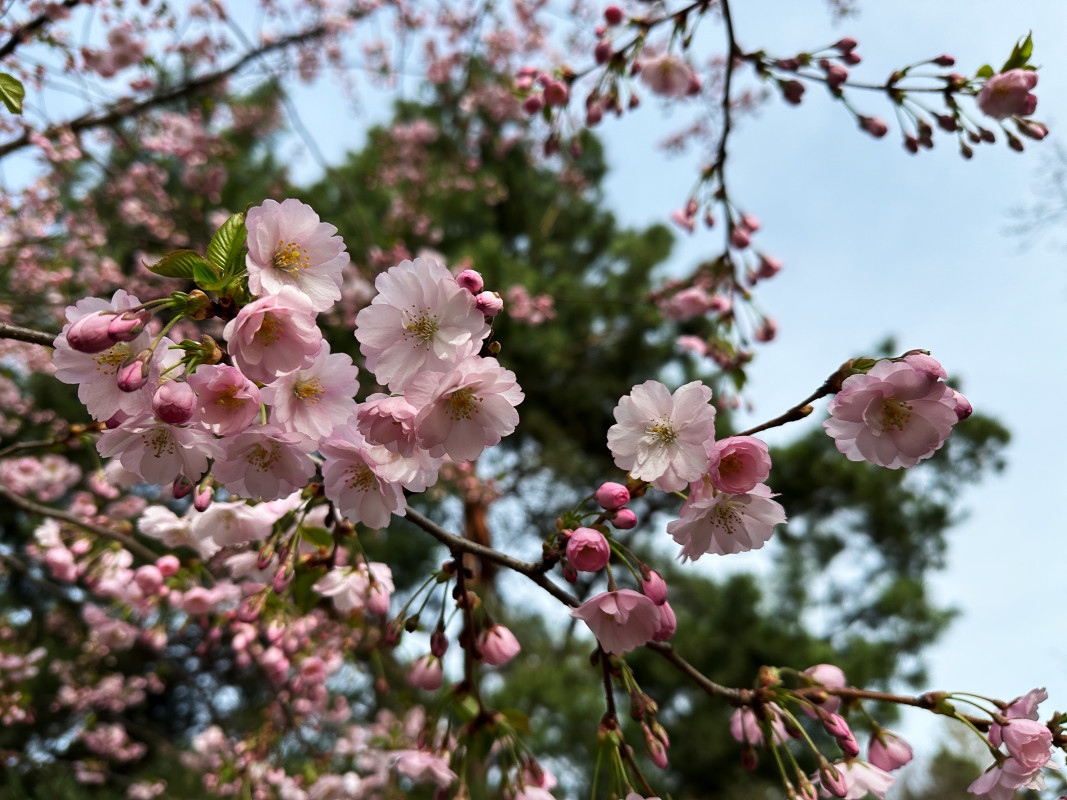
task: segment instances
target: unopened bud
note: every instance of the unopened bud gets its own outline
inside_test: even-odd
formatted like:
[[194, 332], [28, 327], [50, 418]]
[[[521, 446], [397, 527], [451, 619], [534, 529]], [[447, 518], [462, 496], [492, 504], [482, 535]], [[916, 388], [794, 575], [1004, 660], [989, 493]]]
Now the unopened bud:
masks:
[[207, 510], [211, 503], [213, 491], [211, 485], [205, 485], [198, 490], [194, 495], [194, 506], [197, 510], [202, 512]]
[[614, 52], [611, 40], [606, 38], [598, 41], [594, 49], [594, 58], [598, 64], [605, 64], [610, 60]]
[[844, 37], [834, 44], [833, 47], [843, 54], [849, 53], [857, 47], [858, 43], [856, 39], [852, 37]]
[[135, 313], [128, 312], [113, 317], [108, 327], [108, 336], [114, 341], [128, 342], [133, 340], [143, 332], [146, 323], [150, 317], [146, 312]]
[[115, 342], [109, 335], [109, 328], [114, 316], [111, 312], [100, 312], [86, 315], [73, 322], [67, 330], [66, 339], [71, 348], [79, 352], [88, 353], [100, 352], [111, 347]]
[[618, 6], [610, 5], [604, 11], [604, 17], [607, 23], [612, 26], [618, 25], [624, 20], [624, 13]]
[[116, 377], [119, 389], [125, 392], [134, 392], [142, 388], [147, 382], [149, 371], [149, 362], [152, 356], [152, 350], [144, 349], [133, 359], [119, 367]]
[[942, 67], [952, 67], [955, 63], [955, 58], [950, 55], [944, 54], [932, 60], [932, 63]]

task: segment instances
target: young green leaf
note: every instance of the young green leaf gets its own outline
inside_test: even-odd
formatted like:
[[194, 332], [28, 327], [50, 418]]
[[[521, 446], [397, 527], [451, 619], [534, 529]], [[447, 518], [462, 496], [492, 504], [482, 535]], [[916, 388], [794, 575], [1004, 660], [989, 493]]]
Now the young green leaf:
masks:
[[988, 79], [994, 75], [993, 69], [990, 64], [986, 64], [980, 67], [976, 73], [976, 77]]
[[11, 113], [18, 114], [22, 114], [22, 102], [25, 96], [25, 89], [22, 83], [17, 79], [11, 75], [4, 73], [0, 73], [0, 99]]
[[208, 260], [220, 275], [231, 276], [237, 272], [242, 265], [240, 261], [240, 255], [247, 237], [247, 230], [245, 226], [245, 214], [241, 212], [233, 215], [222, 225], [212, 238], [207, 250]]
[[154, 264], [144, 264], [145, 268], [159, 276], [187, 279], [194, 279], [197, 265], [207, 266], [203, 257], [194, 251], [186, 249], [172, 252]]

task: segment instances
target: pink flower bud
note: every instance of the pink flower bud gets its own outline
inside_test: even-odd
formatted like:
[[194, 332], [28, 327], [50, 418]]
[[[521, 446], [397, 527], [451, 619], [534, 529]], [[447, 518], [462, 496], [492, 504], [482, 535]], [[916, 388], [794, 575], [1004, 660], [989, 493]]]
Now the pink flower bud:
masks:
[[594, 49], [594, 58], [598, 64], [605, 64], [610, 60], [614, 52], [612, 43], [610, 39], [605, 38], [598, 41]]
[[867, 761], [878, 768], [888, 771], [893, 771], [905, 765], [911, 761], [913, 756], [912, 748], [906, 741], [890, 731], [880, 730], [872, 733], [868, 748], [868, 756]]
[[153, 414], [162, 421], [170, 424], [179, 425], [185, 424], [191, 419], [197, 408], [197, 395], [190, 385], [184, 381], [169, 380], [160, 385], [153, 397], [152, 402]]
[[658, 738], [645, 726], [645, 737], [646, 752], [650, 760], [659, 768], [664, 769], [669, 765], [666, 749], [662, 741]]
[[759, 266], [755, 273], [755, 277], [762, 279], [767, 279], [772, 277], [778, 273], [782, 268], [782, 262], [776, 258], [760, 254], [760, 259]]
[[1017, 119], [1015, 121], [1017, 128], [1021, 134], [1035, 140], [1042, 140], [1048, 135], [1049, 131], [1048, 127], [1044, 123], [1036, 122], [1031, 120]]
[[278, 567], [273, 577], [272, 584], [272, 588], [275, 594], [281, 595], [289, 586], [296, 572], [286, 565], [283, 564]]
[[851, 52], [846, 54], [842, 55], [841, 60], [850, 65], [855, 65], [861, 63], [862, 59], [860, 55], [853, 52]]
[[546, 105], [551, 107], [556, 106], [562, 106], [566, 105], [569, 99], [569, 88], [563, 81], [554, 80], [546, 85], [544, 91], [544, 98]]
[[838, 50], [842, 54], [851, 52], [853, 50], [857, 47], [858, 43], [856, 39], [852, 37], [844, 37], [834, 44], [833, 48]]
[[101, 312], [86, 315], [73, 322], [68, 329], [66, 334], [67, 342], [75, 351], [86, 353], [96, 353], [110, 348], [115, 342], [108, 334], [109, 326], [114, 318], [114, 314]]
[[847, 68], [841, 65], [830, 62], [824, 59], [818, 63], [823, 69], [826, 74], [826, 83], [832, 89], [836, 89], [846, 82], [849, 74]]
[[185, 497], [192, 491], [194, 484], [187, 478], [183, 475], [179, 475], [174, 481], [172, 485], [172, 496], [176, 499], [180, 499]]
[[146, 349], [141, 352], [131, 361], [119, 367], [116, 376], [119, 389], [125, 392], [133, 392], [142, 388], [147, 382], [149, 371], [148, 365], [152, 355], [151, 351]]
[[737, 249], [744, 249], [748, 247], [751, 241], [750, 232], [741, 226], [733, 227], [729, 237], [730, 245]]
[[844, 769], [835, 768], [833, 765], [827, 764], [820, 769], [821, 782], [824, 788], [834, 796], [840, 798], [845, 798], [848, 793], [849, 786]]
[[432, 632], [430, 640], [430, 647], [431, 655], [437, 658], [442, 658], [447, 651], [449, 646], [449, 641], [443, 628], [439, 627]]
[[591, 127], [595, 126], [600, 123], [603, 117], [603, 111], [601, 105], [598, 103], [594, 103], [587, 108], [586, 115], [586, 124]]
[[199, 511], [206, 511], [211, 504], [213, 495], [211, 485], [200, 487], [194, 494], [194, 507]]
[[416, 660], [412, 665], [407, 677], [408, 685], [430, 691], [440, 688], [443, 682], [443, 669], [440, 659], [436, 658], [431, 654], [427, 654]]
[[955, 406], [954, 410], [957, 416], [958, 421], [962, 421], [969, 417], [972, 413], [973, 409], [966, 397], [956, 390], [951, 390], [954, 392]]
[[888, 125], [884, 121], [877, 117], [859, 116], [859, 122], [861, 129], [865, 131], [875, 138], [882, 138], [888, 133]]
[[544, 104], [543, 97], [539, 94], [530, 94], [524, 101], [522, 105], [524, 110], [529, 114], [533, 115], [539, 112], [543, 108]]
[[566, 555], [568, 560], [575, 569], [584, 572], [596, 572], [603, 568], [609, 562], [611, 554], [610, 546], [605, 536], [596, 530], [584, 527], [580, 527], [571, 533], [566, 546]]
[[494, 624], [479, 636], [478, 645], [485, 663], [494, 666], [501, 665], [508, 662], [520, 651], [521, 647], [513, 633], [503, 625]]
[[667, 600], [667, 586], [664, 580], [660, 574], [653, 570], [649, 570], [649, 578], [646, 580], [642, 579], [642, 592], [658, 606], [662, 606]]
[[177, 573], [180, 567], [180, 562], [174, 555], [164, 555], [157, 560], [156, 565], [164, 577], [170, 577]]
[[755, 749], [750, 744], [746, 743], [742, 749], [741, 754], [741, 763], [743, 768], [747, 771], [751, 772], [756, 770], [759, 764], [758, 755]]
[[799, 105], [806, 88], [803, 83], [797, 80], [779, 81], [779, 87], [783, 94], [783, 98], [789, 103], [795, 105]]
[[503, 310], [503, 301], [498, 293], [489, 291], [483, 291], [476, 296], [476, 303], [478, 311], [487, 317], [494, 317]]
[[610, 521], [615, 528], [623, 530], [627, 530], [636, 527], [637, 521], [636, 515], [630, 508], [622, 508], [617, 510], [614, 516]]
[[114, 341], [129, 342], [136, 338], [144, 329], [149, 316], [146, 312], [135, 313], [127, 312], [123, 314], [114, 316], [108, 328], [108, 335]]
[[932, 60], [932, 63], [942, 67], [952, 67], [955, 63], [955, 58], [950, 55], [944, 54]]
[[620, 484], [613, 482], [604, 482], [597, 490], [595, 494], [595, 499], [601, 507], [607, 510], [615, 510], [624, 506], [630, 499], [630, 494], [626, 487]]
[[608, 25], [614, 26], [620, 24], [624, 18], [624, 12], [618, 7], [614, 5], [610, 5], [604, 11], [604, 17]]
[[385, 585], [380, 581], [376, 581], [370, 585], [368, 591], [366, 601], [366, 609], [372, 613], [382, 616], [388, 614], [390, 603], [390, 595]]
[[475, 295], [482, 291], [483, 287], [483, 279], [478, 271], [471, 269], [465, 269], [458, 274], [455, 279], [457, 284], [471, 293]]

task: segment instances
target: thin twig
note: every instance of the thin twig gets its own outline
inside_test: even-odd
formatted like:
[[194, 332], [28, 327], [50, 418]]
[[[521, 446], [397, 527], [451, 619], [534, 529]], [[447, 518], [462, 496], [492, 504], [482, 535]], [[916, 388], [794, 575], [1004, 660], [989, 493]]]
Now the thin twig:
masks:
[[[27, 41], [33, 33], [47, 25], [55, 19], [54, 15], [42, 13], [30, 21], [15, 29], [9, 38], [0, 48], [0, 59], [7, 57], [19, 46]], [[83, 0], [64, 0], [62, 6], [69, 9], [79, 4]]]
[[97, 536], [117, 542], [145, 562], [153, 563], [160, 557], [150, 549], [130, 537], [113, 530], [83, 520], [67, 512], [37, 503], [15, 494], [4, 486], [0, 484], [0, 498], [17, 507], [29, 513], [41, 516], [53, 518], [79, 527]]

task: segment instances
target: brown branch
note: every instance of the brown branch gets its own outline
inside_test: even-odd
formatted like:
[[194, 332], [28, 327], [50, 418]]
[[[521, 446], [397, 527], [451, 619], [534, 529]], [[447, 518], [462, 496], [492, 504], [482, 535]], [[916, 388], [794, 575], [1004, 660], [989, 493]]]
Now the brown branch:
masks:
[[37, 503], [17, 495], [4, 486], [0, 484], [0, 498], [17, 507], [29, 513], [41, 516], [53, 518], [79, 527], [99, 537], [114, 541], [120, 544], [132, 553], [148, 563], [153, 563], [160, 557], [150, 549], [128, 536], [112, 530], [81, 519], [67, 512]]
[[0, 338], [4, 338], [34, 344], [51, 347], [53, 346], [56, 335], [36, 330], [0, 322]]
[[[47, 14], [42, 14], [14, 30], [9, 38], [0, 48], [0, 59], [7, 57], [20, 45], [26, 42], [33, 33], [47, 25], [53, 21], [53, 17]], [[83, 0], [64, 0], [62, 6], [69, 9], [79, 4]]]
[[520, 560], [482, 544], [468, 540], [445, 530], [408, 505], [406, 509], [406, 518], [444, 544], [451, 550], [470, 553], [524, 575], [554, 597], [570, 607], [577, 607], [581, 605], [580, 600], [545, 577], [541, 562], [528, 562]]
[[[124, 119], [131, 118], [156, 108], [207, 90], [220, 83], [253, 61], [272, 52], [322, 37], [327, 33], [327, 26], [319, 25], [311, 29], [276, 40], [246, 54], [227, 67], [136, 102], [126, 98], [110, 105], [106, 110], [96, 114], [87, 113], [67, 122], [53, 124], [39, 133], [47, 138], [55, 137], [62, 131], [68, 130], [75, 133], [116, 124]], [[0, 145], [0, 158], [30, 145], [30, 132], [26, 131], [20, 137]]]

